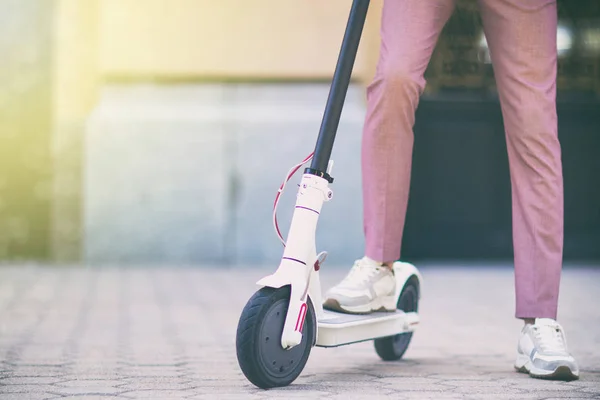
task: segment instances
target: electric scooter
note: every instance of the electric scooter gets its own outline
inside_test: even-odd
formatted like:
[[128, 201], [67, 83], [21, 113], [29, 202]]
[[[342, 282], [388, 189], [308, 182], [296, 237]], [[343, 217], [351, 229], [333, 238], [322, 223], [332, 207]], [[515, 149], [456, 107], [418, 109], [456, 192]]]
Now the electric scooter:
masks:
[[[301, 373], [313, 347], [333, 347], [373, 340], [377, 355], [384, 361], [399, 360], [404, 354], [419, 322], [418, 305], [421, 294], [421, 275], [414, 265], [404, 262], [395, 262], [393, 266], [396, 281], [397, 310], [359, 315], [325, 310], [322, 305], [319, 271], [326, 258], [327, 252], [316, 253], [315, 234], [322, 205], [332, 199], [333, 193], [329, 186], [333, 181], [330, 157], [369, 5], [369, 0], [353, 0], [317, 141], [315, 151], [289, 171], [276, 196], [273, 215], [274, 227], [285, 248], [278, 268], [274, 273], [259, 280], [257, 284], [262, 287], [248, 300], [239, 319], [236, 337], [236, 352], [239, 365], [246, 378], [257, 387], [265, 389], [290, 385]], [[276, 209], [281, 193], [295, 172], [311, 160], [311, 166], [305, 169], [299, 185], [295, 206], [286, 242], [282, 236], [277, 223]]]

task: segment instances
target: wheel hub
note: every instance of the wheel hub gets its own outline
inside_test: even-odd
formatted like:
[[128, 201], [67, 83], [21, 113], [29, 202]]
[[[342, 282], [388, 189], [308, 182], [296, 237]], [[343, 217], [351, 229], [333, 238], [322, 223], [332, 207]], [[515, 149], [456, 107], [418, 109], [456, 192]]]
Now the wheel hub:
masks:
[[284, 300], [280, 300], [271, 307], [266, 314], [260, 329], [259, 344], [258, 354], [259, 354], [266, 371], [274, 377], [281, 378], [290, 374], [299, 364], [308, 345], [307, 339], [303, 336], [301, 343], [288, 350], [284, 349], [281, 344], [281, 337], [289, 304]]

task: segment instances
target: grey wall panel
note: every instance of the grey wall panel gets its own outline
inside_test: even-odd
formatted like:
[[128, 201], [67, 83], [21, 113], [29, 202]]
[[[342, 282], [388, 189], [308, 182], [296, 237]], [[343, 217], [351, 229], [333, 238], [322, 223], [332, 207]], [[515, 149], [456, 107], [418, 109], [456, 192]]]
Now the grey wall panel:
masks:
[[[293, 85], [267, 89], [250, 87], [242, 89], [237, 98], [240, 104], [239, 124], [236, 129], [237, 163], [239, 190], [236, 212], [236, 262], [241, 263], [278, 263], [283, 250], [272, 224], [272, 209], [277, 190], [284, 179], [288, 170], [303, 159], [314, 150], [329, 87], [325, 84], [298, 88]], [[331, 187], [334, 192], [333, 200], [324, 204], [317, 231], [317, 251], [329, 251], [329, 262], [339, 264], [350, 263], [362, 254], [362, 200], [360, 188], [360, 147], [364, 108], [360, 91], [353, 88], [349, 94], [338, 132], [332, 156], [334, 163], [332, 174], [335, 180]], [[304, 167], [288, 183], [278, 209], [278, 221], [285, 239], [290, 224], [299, 182]], [[260, 108], [261, 112], [252, 112], [254, 106]]]
[[89, 124], [86, 141], [85, 170], [85, 259], [91, 263], [125, 262], [130, 263], [176, 263], [219, 262], [223, 259], [227, 197], [227, 162], [221, 110], [202, 111], [202, 99], [219, 99], [220, 91], [198, 89], [120, 88], [106, 91], [100, 105]]

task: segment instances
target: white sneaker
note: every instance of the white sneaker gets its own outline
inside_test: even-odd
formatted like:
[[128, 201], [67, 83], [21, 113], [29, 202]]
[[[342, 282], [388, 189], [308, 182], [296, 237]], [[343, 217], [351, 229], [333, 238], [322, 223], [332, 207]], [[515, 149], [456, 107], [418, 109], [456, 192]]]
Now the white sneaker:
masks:
[[534, 325], [525, 325], [522, 330], [518, 346], [518, 353], [515, 368], [520, 372], [528, 373], [531, 377], [540, 378], [562, 380], [575, 380], [579, 378], [579, 369], [575, 360], [568, 352], [566, 341], [566, 337], [561, 326], [555, 320], [546, 318], [537, 318]]
[[393, 271], [389, 268], [366, 257], [356, 261], [356, 262], [346, 277], [340, 283], [329, 290], [325, 295], [325, 300], [323, 306], [326, 309], [355, 314], [363, 314], [375, 311], [396, 311], [396, 299], [395, 295], [396, 287], [396, 280]]

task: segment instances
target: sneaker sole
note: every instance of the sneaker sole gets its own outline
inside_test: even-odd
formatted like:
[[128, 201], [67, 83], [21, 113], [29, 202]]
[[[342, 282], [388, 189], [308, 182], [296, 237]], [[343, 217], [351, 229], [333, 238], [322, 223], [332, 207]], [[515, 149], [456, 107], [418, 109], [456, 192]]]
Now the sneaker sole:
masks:
[[[345, 313], [362, 315], [367, 314], [374, 312], [392, 312], [396, 311], [395, 297], [393, 296], [388, 298], [385, 298], [379, 301], [374, 301], [367, 305], [354, 307], [341, 306], [337, 300], [333, 299], [327, 299], [323, 304], [323, 308], [331, 311], [335, 311]], [[390, 308], [390, 303], [392, 305]]]
[[551, 380], [573, 381], [579, 379], [579, 375], [578, 371], [574, 372], [567, 366], [559, 366], [553, 371], [549, 371], [531, 367], [531, 363], [528, 357], [520, 354], [518, 357], [514, 367], [517, 372], [529, 374], [533, 378]]

